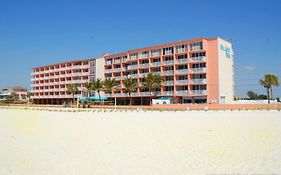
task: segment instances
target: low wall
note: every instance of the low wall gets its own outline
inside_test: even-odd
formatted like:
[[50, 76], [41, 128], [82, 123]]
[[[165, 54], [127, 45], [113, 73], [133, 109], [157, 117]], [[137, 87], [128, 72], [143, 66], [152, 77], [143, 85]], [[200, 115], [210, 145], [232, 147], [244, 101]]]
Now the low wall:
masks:
[[273, 104], [172, 104], [168, 105], [153, 105], [153, 108], [160, 108], [179, 109], [221, 109], [225, 110], [230, 109], [267, 109], [281, 109], [281, 105]]

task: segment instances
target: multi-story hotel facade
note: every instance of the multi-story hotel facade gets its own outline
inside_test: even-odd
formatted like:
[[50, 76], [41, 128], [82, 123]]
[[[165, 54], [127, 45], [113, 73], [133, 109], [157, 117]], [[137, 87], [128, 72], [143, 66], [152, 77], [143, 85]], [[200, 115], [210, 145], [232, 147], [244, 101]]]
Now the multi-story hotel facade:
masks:
[[33, 94], [32, 99], [35, 104], [61, 104], [64, 102], [70, 101], [73, 97], [67, 89], [68, 86], [73, 84], [77, 86], [79, 91], [75, 93], [75, 98], [78, 98], [79, 96], [83, 96], [84, 90], [83, 92], [84, 83], [94, 81], [98, 78], [103, 79], [104, 71], [103, 72], [104, 62], [104, 58], [97, 58], [95, 59], [78, 60], [67, 62], [61, 63], [39, 67], [33, 68], [33, 72], [31, 73], [32, 77], [31, 81], [32, 85], [31, 84]]
[[160, 75], [164, 80], [163, 85], [157, 92], [152, 94], [153, 96], [166, 97], [171, 97], [175, 99], [174, 103], [232, 103], [234, 96], [233, 54], [232, 44], [231, 43], [220, 38], [214, 38], [210, 39], [202, 38], [177, 42], [155, 46], [132, 50], [126, 52], [104, 56], [105, 60], [105, 78], [113, 77], [117, 80], [117, 84], [123, 89], [113, 95], [119, 98], [124, 98], [128, 96], [125, 91], [123, 84], [124, 77], [130, 77], [136, 80], [140, 86], [131, 95], [135, 104], [148, 103], [149, 95], [148, 89], [143, 88], [141, 85], [146, 75], [150, 72]]
[[[70, 99], [71, 95], [65, 88], [70, 84], [77, 84], [80, 90], [75, 97], [82, 96], [83, 83], [93, 80], [98, 77], [103, 79], [108, 78], [113, 78], [117, 81], [118, 91], [111, 95], [117, 97], [119, 104], [126, 104], [128, 96], [125, 90], [123, 83], [125, 77], [130, 77], [138, 83], [138, 87], [135, 91], [131, 93], [133, 104], [149, 104], [149, 96], [151, 95], [155, 98], [160, 97], [170, 97], [174, 99], [174, 103], [210, 103], [219, 104], [232, 103], [234, 96], [233, 51], [231, 42], [218, 38], [197, 38], [199, 39], [188, 40], [131, 50], [116, 54], [105, 54], [102, 58], [70, 62], [53, 65], [34, 68], [32, 75], [33, 75], [32, 84], [34, 92], [34, 98], [40, 103], [49, 103], [55, 100], [57, 104], [66, 99]], [[161, 88], [149, 95], [148, 89], [141, 86], [145, 76], [150, 72], [160, 75], [164, 80]]]

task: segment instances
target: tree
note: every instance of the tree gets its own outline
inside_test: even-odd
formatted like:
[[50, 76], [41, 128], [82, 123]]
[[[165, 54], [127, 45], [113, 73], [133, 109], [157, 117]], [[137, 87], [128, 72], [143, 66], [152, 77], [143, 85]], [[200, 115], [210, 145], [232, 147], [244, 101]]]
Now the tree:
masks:
[[162, 77], [156, 74], [154, 74], [150, 72], [151, 73], [146, 74], [148, 75], [144, 77], [144, 79], [143, 86], [149, 90], [150, 102], [150, 106], [152, 102], [151, 93], [153, 92], [157, 90], [155, 89], [161, 88], [163, 80]]
[[91, 92], [92, 94], [93, 89], [93, 85], [92, 82], [87, 82], [84, 84], [85, 90], [87, 92], [87, 96], [89, 99]]
[[103, 89], [105, 93], [109, 93], [110, 94], [110, 98], [113, 92], [114, 93], [116, 89], [116, 81], [113, 77], [113, 79], [110, 79], [106, 78], [103, 83]]
[[270, 99], [272, 99], [272, 87], [274, 86], [278, 87], [276, 86], [279, 86], [279, 82], [278, 77], [277, 77], [274, 75], [270, 74], [266, 74], [265, 76], [264, 74], [264, 79], [260, 80], [260, 83], [265, 89], [266, 87], [267, 93], [268, 104], [270, 104]]
[[100, 93], [103, 89], [103, 81], [102, 80], [98, 78], [96, 81], [92, 82], [92, 84], [93, 90], [97, 92], [99, 97], [99, 101], [101, 101], [100, 98]]
[[250, 100], [254, 100], [258, 99], [258, 94], [253, 91], [252, 92], [251, 90], [247, 92], [247, 96], [248, 96]]
[[137, 82], [135, 81], [130, 77], [128, 79], [127, 77], [123, 80], [123, 84], [125, 87], [126, 93], [127, 93], [129, 94], [130, 102], [129, 104], [131, 105], [132, 103], [131, 96], [131, 92], [135, 91], [137, 88]]
[[73, 99], [73, 105], [75, 102], [75, 97], [74, 96], [77, 91], [78, 91], [78, 87], [74, 84], [70, 85], [67, 87], [67, 89], [72, 95]]

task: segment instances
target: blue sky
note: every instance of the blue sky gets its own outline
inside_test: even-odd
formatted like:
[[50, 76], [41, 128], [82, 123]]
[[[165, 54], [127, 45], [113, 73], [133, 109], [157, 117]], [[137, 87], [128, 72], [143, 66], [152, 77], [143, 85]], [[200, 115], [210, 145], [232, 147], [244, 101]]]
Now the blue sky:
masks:
[[[220, 37], [233, 41], [235, 56], [235, 84], [236, 96], [245, 96], [247, 90], [253, 90], [259, 93], [265, 93], [264, 89], [258, 84], [258, 80], [266, 73], [273, 73], [281, 78], [281, 0], [275, 0], [238, 0], [234, 1], [218, 0], [178, 0], [168, 1], [164, 0], [158, 1], [149, 0], [133, 1], [109, 1], [81, 0], [77, 1], [63, 0], [51, 0], [45, 1], [41, 0], [0, 0], [0, 58], [1, 62], [0, 77], [0, 87], [7, 85], [20, 85], [30, 88], [30, 73], [32, 67], [71, 60], [97, 57], [104, 53], [116, 53], [137, 48], [199, 37]], [[274, 89], [274, 94], [281, 97], [281, 87]]]

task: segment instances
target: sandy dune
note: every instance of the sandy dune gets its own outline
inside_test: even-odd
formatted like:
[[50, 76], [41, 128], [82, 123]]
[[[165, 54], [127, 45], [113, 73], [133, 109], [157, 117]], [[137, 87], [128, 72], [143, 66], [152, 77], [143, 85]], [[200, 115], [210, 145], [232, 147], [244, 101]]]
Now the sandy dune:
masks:
[[197, 174], [244, 174], [248, 173], [271, 174], [281, 174], [281, 112], [273, 111], [246, 111], [224, 112], [220, 111], [182, 112], [85, 112], [75, 113], [0, 109], [0, 175], [46, 175], [158, 175]]

